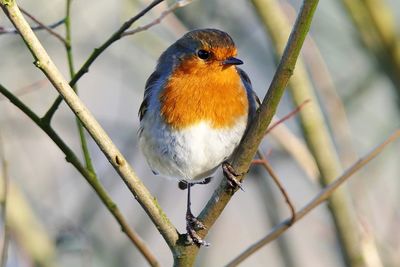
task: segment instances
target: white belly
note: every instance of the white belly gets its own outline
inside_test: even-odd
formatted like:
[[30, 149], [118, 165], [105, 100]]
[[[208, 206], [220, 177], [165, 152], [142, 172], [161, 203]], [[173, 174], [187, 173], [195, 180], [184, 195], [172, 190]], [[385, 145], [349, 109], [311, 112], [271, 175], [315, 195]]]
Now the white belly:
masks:
[[208, 122], [204, 121], [193, 126], [178, 131], [172, 130], [163, 123], [160, 123], [160, 118], [155, 118], [149, 114], [151, 118], [147, 118], [142, 121], [142, 131], [139, 138], [140, 146], [152, 170], [162, 175], [180, 180], [194, 180], [206, 178], [212, 174], [220, 164], [230, 156], [239, 143], [245, 130], [247, 122], [247, 115], [239, 119], [232, 129], [228, 129], [224, 128], [220, 129], [213, 129]]

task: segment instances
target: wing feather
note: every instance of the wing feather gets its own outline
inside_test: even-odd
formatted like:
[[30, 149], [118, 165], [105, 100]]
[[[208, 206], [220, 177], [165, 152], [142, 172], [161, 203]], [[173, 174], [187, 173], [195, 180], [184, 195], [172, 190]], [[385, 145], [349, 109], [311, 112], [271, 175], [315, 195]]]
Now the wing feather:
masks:
[[150, 99], [149, 100], [150, 96], [151, 89], [159, 80], [161, 75], [160, 74], [156, 69], [150, 76], [146, 82], [145, 86], [144, 97], [143, 101], [140, 106], [138, 114], [139, 116], [140, 121], [142, 120], [144, 116], [147, 111]]

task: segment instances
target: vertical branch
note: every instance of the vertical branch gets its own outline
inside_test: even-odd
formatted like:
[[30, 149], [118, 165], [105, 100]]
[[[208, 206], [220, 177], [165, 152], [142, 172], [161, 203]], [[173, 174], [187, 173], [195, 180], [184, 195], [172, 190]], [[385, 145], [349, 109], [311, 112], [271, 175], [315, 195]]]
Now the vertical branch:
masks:
[[[66, 0], [66, 9], [65, 26], [66, 30], [65, 47], [67, 55], [68, 65], [71, 80], [75, 75], [74, 65], [73, 58], [72, 50], [71, 35], [71, 15], [70, 13], [72, 0]], [[82, 150], [85, 161], [86, 167], [89, 171], [95, 175], [95, 171], [92, 162], [89, 150], [88, 151], [87, 141], [83, 127], [81, 122], [76, 117], [76, 122], [80, 139], [81, 145]], [[78, 93], [78, 89], [76, 83], [72, 88]]]
[[[342, 168], [319, 105], [304, 65], [300, 59], [289, 85], [289, 89], [293, 100], [297, 106], [307, 99], [311, 99], [311, 103], [304, 108], [299, 114], [304, 135], [309, 146], [314, 156], [321, 174], [320, 179], [322, 186], [326, 186], [339, 176]], [[363, 266], [365, 262], [360, 246], [360, 234], [353, 208], [345, 189], [340, 189], [332, 195], [329, 201], [329, 206], [339, 238], [341, 245], [345, 262], [349, 266]], [[265, 26], [266, 31], [270, 36], [276, 51], [277, 55], [281, 54], [289, 32], [290, 27], [286, 18], [277, 0], [252, 0], [255, 10]]]
[[379, 66], [379, 69], [384, 71], [391, 80], [398, 98], [398, 102], [400, 106], [400, 39], [396, 32], [395, 21], [393, 17], [393, 13], [387, 5], [386, 1], [358, 0], [341, 0], [341, 2], [353, 23], [357, 29], [357, 34], [361, 42], [365, 46], [366, 50], [374, 56]]

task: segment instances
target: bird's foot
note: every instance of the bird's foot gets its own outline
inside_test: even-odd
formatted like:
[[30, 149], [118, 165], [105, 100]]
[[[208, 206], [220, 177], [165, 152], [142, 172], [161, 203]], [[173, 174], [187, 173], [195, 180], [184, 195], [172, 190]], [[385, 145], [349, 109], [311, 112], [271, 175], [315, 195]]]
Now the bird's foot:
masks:
[[238, 174], [231, 164], [228, 162], [223, 162], [222, 165], [222, 167], [224, 175], [227, 179], [229, 185], [234, 189], [239, 188], [243, 191], [245, 191], [244, 190], [241, 183], [237, 179], [237, 177], [244, 175], [242, 174]]
[[210, 244], [204, 240], [197, 234], [196, 230], [201, 230], [206, 228], [203, 223], [198, 220], [192, 213], [187, 213], [186, 216], [186, 227], [187, 233], [190, 238], [192, 242], [198, 246], [209, 246]]

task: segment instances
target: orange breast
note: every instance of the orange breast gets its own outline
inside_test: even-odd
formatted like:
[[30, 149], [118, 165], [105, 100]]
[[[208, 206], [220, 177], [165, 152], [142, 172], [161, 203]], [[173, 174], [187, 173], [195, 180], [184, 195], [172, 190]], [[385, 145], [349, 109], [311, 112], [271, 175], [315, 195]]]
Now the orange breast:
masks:
[[205, 120], [210, 122], [212, 127], [217, 128], [223, 128], [233, 126], [237, 118], [247, 114], [248, 110], [248, 104], [246, 92], [241, 82], [240, 77], [233, 66], [223, 69], [218, 65], [211, 65], [205, 66], [195, 59], [191, 60], [187, 60], [183, 63], [174, 71], [160, 95], [161, 113], [167, 123], [176, 129], [181, 129]]

